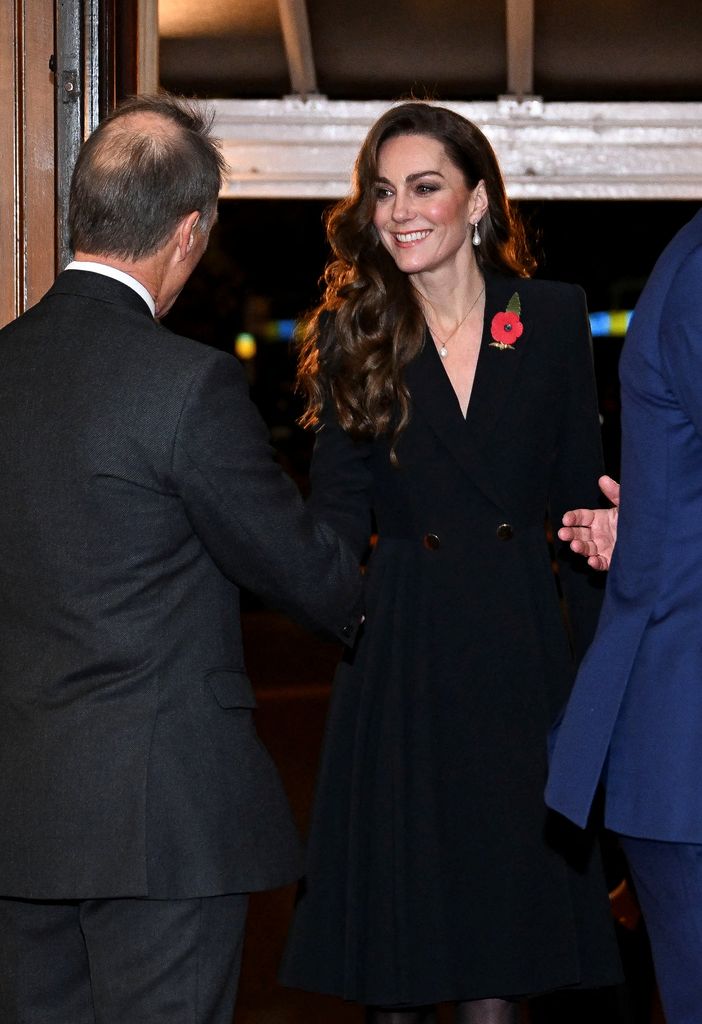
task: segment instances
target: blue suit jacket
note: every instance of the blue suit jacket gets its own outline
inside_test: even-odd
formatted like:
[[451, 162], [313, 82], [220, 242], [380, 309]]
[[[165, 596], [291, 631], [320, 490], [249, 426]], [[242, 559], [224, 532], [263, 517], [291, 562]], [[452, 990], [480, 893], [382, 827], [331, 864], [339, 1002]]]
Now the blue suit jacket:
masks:
[[702, 210], [675, 237], [660, 258], [637, 306], [620, 364], [622, 395], [622, 494], [617, 541], [598, 630], [582, 666], [556, 736], [546, 797], [548, 805], [583, 826], [599, 781], [604, 776], [607, 826], [624, 834], [662, 840], [702, 843]]

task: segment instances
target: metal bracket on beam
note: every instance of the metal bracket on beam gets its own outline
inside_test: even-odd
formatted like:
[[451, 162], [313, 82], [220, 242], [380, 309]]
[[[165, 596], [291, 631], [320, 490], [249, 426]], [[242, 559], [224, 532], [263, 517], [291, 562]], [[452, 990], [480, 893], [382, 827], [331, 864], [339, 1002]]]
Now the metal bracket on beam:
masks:
[[506, 0], [507, 92], [519, 100], [529, 97], [533, 93], [534, 75], [534, 0]]
[[305, 0], [277, 0], [292, 89], [293, 93], [304, 98], [318, 94], [317, 81], [307, 9]]

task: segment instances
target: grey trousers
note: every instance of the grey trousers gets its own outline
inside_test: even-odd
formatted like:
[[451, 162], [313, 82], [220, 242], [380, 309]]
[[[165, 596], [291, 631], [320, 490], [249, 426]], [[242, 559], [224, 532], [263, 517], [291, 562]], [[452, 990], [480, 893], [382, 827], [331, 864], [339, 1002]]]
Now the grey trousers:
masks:
[[45, 902], [0, 898], [0, 1022], [10, 1024], [231, 1024], [236, 1000], [248, 898], [246, 893], [213, 897], [177, 900], [113, 899]]

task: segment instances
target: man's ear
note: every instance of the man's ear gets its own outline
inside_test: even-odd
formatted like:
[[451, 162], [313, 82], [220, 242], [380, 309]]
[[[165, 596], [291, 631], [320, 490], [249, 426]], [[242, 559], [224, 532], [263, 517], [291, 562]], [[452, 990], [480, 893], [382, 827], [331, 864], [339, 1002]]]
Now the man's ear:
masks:
[[200, 219], [200, 215], [199, 211], [193, 211], [181, 219], [176, 230], [176, 238], [179, 257], [181, 260], [185, 259], [192, 248], [194, 244], [194, 234]]

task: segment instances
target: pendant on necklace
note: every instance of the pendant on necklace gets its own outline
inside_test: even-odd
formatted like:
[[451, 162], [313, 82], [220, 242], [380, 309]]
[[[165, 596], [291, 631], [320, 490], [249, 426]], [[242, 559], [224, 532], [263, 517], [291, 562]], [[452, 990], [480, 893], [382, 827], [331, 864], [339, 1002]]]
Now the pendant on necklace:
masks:
[[448, 354], [448, 351], [445, 345], [442, 345], [440, 349], [439, 348], [439, 353], [442, 359], [446, 358]]

